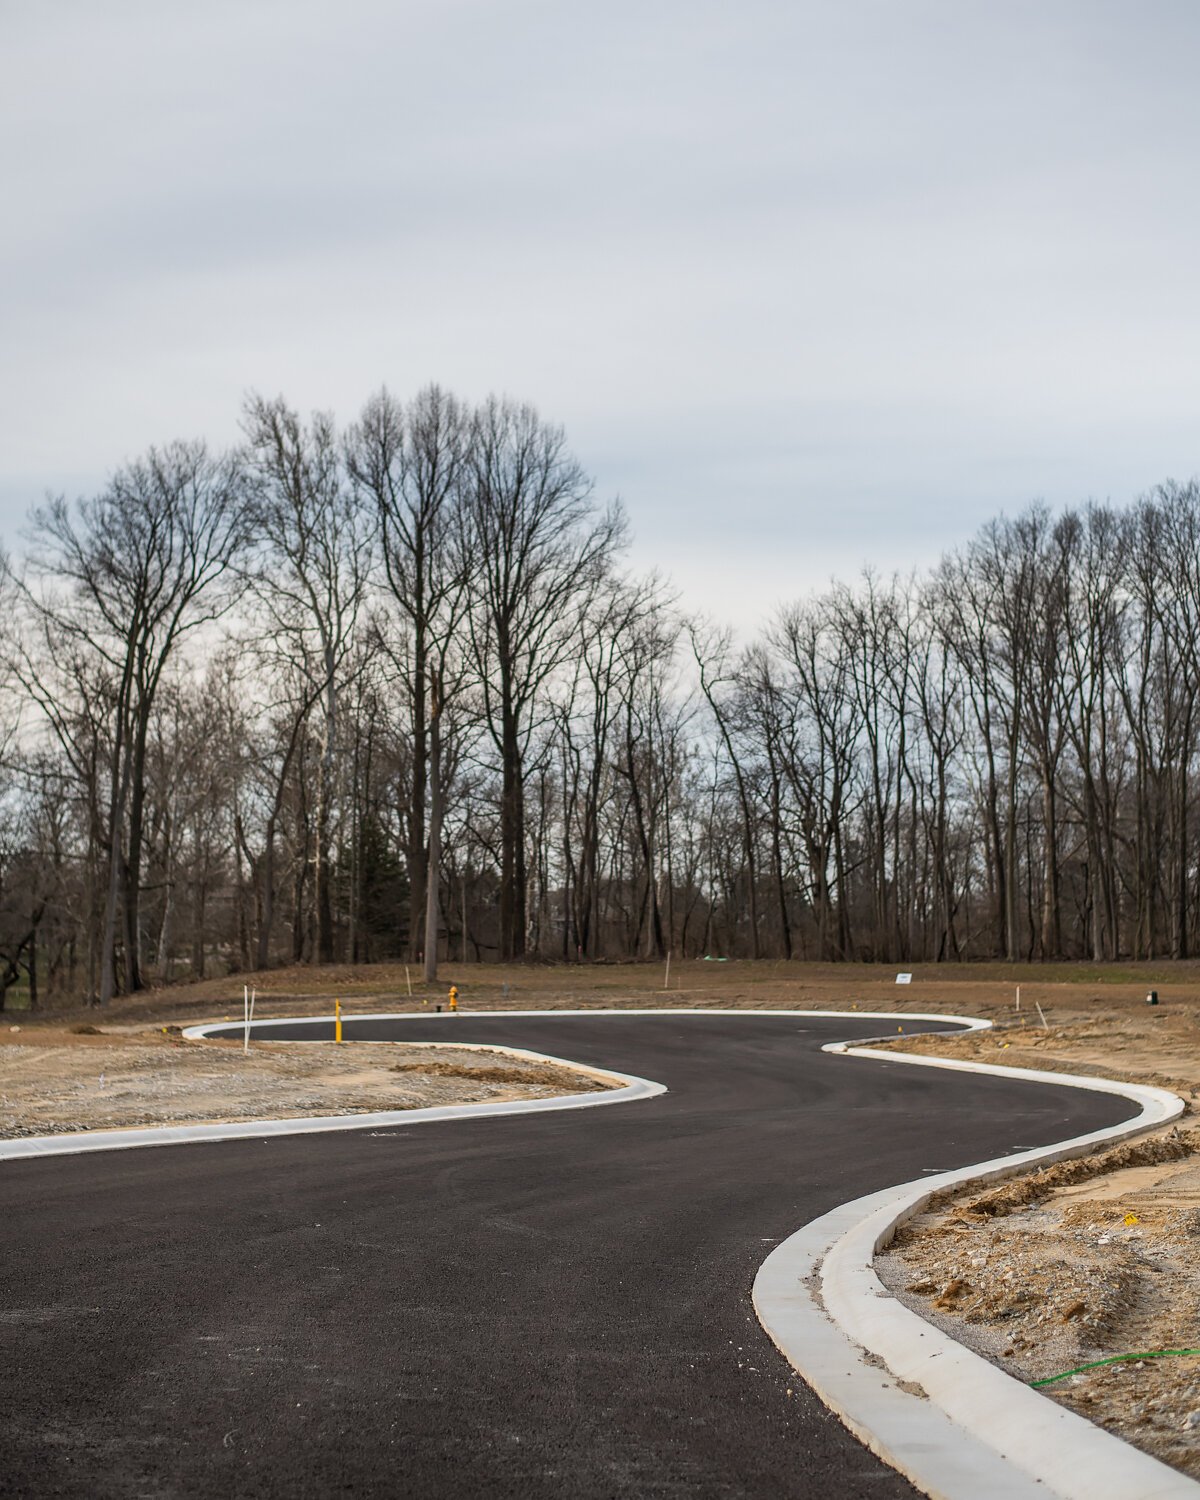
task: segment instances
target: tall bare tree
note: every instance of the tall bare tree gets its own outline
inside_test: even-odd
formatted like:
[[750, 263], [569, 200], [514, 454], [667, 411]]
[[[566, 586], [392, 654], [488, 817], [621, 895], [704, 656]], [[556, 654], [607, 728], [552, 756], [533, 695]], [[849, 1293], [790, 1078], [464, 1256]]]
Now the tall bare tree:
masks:
[[413, 958], [423, 948], [426, 980], [432, 981], [437, 975], [441, 844], [445, 793], [443, 738], [446, 713], [465, 679], [465, 657], [459, 637], [475, 562], [465, 510], [469, 469], [471, 425], [469, 412], [452, 396], [430, 385], [406, 408], [384, 389], [368, 402], [346, 442], [347, 462], [352, 481], [367, 498], [377, 518], [383, 569], [390, 595], [405, 624], [400, 672], [406, 691], [411, 739], [411, 787], [408, 802], [408, 859], [410, 890], [409, 948]]
[[469, 543], [480, 565], [468, 620], [482, 691], [486, 724], [500, 757], [500, 954], [505, 959], [524, 957], [526, 942], [525, 756], [539, 719], [539, 694], [571, 649], [576, 611], [610, 569], [625, 539], [625, 520], [618, 504], [599, 511], [593, 500], [591, 482], [567, 449], [562, 429], [544, 423], [532, 407], [493, 398], [478, 410], [472, 423]]
[[[335, 759], [338, 748], [340, 695], [345, 671], [354, 658], [356, 633], [370, 573], [371, 528], [356, 492], [345, 483], [334, 419], [319, 412], [307, 424], [280, 398], [269, 400], [255, 394], [246, 402], [243, 423], [248, 442], [246, 464], [253, 481], [254, 513], [260, 545], [252, 575], [257, 603], [263, 614], [268, 648], [285, 657], [304, 686], [300, 698], [320, 705], [319, 737], [312, 855], [317, 958], [332, 962], [334, 947], [330, 869]], [[292, 720], [298, 737], [303, 719]]]
[[161, 681], [183, 638], [228, 610], [235, 595], [230, 567], [247, 539], [247, 505], [239, 468], [231, 456], [212, 456], [203, 443], [177, 442], [122, 468], [99, 496], [70, 507], [62, 497], [51, 500], [32, 514], [33, 555], [22, 585], [23, 597], [47, 645], [57, 642], [76, 652], [97, 655], [110, 681], [107, 829], [108, 875], [101, 946], [100, 1003], [108, 1002], [117, 989], [116, 934], [123, 907], [125, 984], [130, 991], [141, 987], [140, 901], [147, 735]]

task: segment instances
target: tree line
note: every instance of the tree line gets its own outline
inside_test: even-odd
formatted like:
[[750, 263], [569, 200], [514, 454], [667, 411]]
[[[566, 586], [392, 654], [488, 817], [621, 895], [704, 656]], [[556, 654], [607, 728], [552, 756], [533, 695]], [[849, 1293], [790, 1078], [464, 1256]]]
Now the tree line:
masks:
[[498, 397], [473, 406], [434, 386], [403, 402], [382, 389], [348, 426], [254, 395], [245, 404], [240, 445], [220, 454], [201, 442], [173, 442], [121, 467], [94, 497], [48, 499], [31, 510], [22, 547], [0, 573], [0, 1002], [34, 1004], [49, 994], [101, 1002], [156, 982], [293, 963], [406, 958], [435, 978], [439, 961], [724, 956], [915, 961], [1189, 956], [1200, 928], [1200, 486], [1166, 483], [1125, 508], [1098, 504], [998, 518], [923, 573], [885, 579], [870, 573], [779, 610], [752, 641], [682, 611], [665, 580], [623, 566], [629, 530], [620, 504], [602, 504], [561, 431], [528, 406]]

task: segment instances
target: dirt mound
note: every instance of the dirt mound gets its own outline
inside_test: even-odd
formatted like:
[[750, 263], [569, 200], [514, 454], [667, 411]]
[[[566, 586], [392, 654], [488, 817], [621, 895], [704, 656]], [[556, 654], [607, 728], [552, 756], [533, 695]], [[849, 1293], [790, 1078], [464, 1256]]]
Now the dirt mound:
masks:
[[[1200, 1131], [1174, 1128], [1165, 1134], [1141, 1138], [1094, 1155], [1058, 1162], [1019, 1178], [1004, 1183], [970, 1200], [960, 1211], [963, 1215], [999, 1217], [1042, 1201], [1057, 1189], [1086, 1181], [1122, 1169], [1184, 1159], [1200, 1151]], [[958, 1199], [960, 1195], [954, 1192], [936, 1196], [928, 1207], [933, 1209]]]
[[392, 1065], [390, 1071], [398, 1073], [416, 1073], [437, 1077], [456, 1077], [477, 1082], [498, 1083], [529, 1083], [562, 1084], [565, 1076], [569, 1078], [572, 1092], [585, 1092], [605, 1088], [604, 1084], [588, 1075], [549, 1065], [527, 1064], [522, 1067], [512, 1065], [445, 1062], [423, 1062], [419, 1060]]
[[[876, 1263], [884, 1284], [915, 1310], [1025, 1382], [1037, 1381], [1117, 1356], [1200, 1347], [1200, 1132], [1175, 1129], [1080, 1159], [1057, 1164], [980, 1194], [946, 1195], [899, 1231], [894, 1246]], [[1200, 1477], [1200, 1356], [1169, 1357], [1100, 1365], [1044, 1387], [1044, 1393], [1195, 1477]]]

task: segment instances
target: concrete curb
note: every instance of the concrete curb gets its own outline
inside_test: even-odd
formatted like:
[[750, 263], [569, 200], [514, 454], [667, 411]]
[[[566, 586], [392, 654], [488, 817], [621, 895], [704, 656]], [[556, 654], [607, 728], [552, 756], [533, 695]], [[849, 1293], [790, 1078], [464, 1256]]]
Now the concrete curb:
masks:
[[[42, 1159], [52, 1156], [162, 1145], [269, 1138], [278, 1136], [395, 1127], [439, 1121], [480, 1118], [592, 1107], [651, 1098], [667, 1092], [665, 1085], [633, 1075], [591, 1068], [565, 1059], [523, 1049], [455, 1042], [456, 1046], [550, 1063], [594, 1078], [619, 1081], [621, 1087], [601, 1093], [561, 1095], [537, 1099], [455, 1105], [367, 1113], [163, 1127], [129, 1127], [111, 1130], [19, 1138], [0, 1142], [0, 1159]], [[183, 1035], [198, 1038], [219, 1031], [243, 1031], [242, 1023], [188, 1028]]]
[[[490, 1048], [541, 1060], [592, 1076], [618, 1079], [623, 1087], [599, 1094], [565, 1095], [542, 1099], [432, 1107], [424, 1109], [164, 1127], [137, 1127], [0, 1140], [0, 1161], [154, 1146], [265, 1138], [277, 1136], [415, 1125], [430, 1122], [595, 1107], [652, 1098], [667, 1091], [665, 1085], [633, 1075], [588, 1068], [573, 1061], [517, 1049]], [[342, 1020], [400, 1020], [444, 1023], [450, 1029], [471, 1013], [491, 1018], [660, 1015], [784, 1015], [840, 1018], [851, 1014], [868, 1018], [893, 1018], [891, 1012], [791, 1011], [728, 1011], [713, 1009], [663, 1007], [651, 1009], [524, 1010], [445, 1013], [412, 1012], [343, 1014]], [[201, 1023], [185, 1028], [181, 1034], [188, 1039], [244, 1034], [244, 1020]], [[307, 1025], [333, 1024], [334, 1016], [259, 1018], [249, 1029], [281, 1023]], [[968, 1018], [913, 1014], [911, 1019], [942, 1020], [974, 1029], [980, 1024]]]
[[1184, 1102], [1166, 1090], [1108, 1080], [873, 1050], [857, 1044], [830, 1043], [823, 1050], [885, 1062], [938, 1067], [1119, 1094], [1142, 1105], [1135, 1119], [1061, 1143], [903, 1184], [849, 1203], [812, 1222], [778, 1246], [761, 1267], [753, 1287], [754, 1306], [767, 1333], [806, 1381], [866, 1445], [936, 1500], [1048, 1500], [1198, 1500], [1200, 1485], [1036, 1392], [944, 1334], [888, 1294], [873, 1271], [873, 1255], [890, 1241], [897, 1227], [947, 1187], [992, 1182], [1154, 1129], [1181, 1115]]
[[[595, 1077], [618, 1079], [622, 1087], [599, 1094], [565, 1095], [542, 1099], [432, 1107], [423, 1109], [224, 1123], [156, 1127], [134, 1126], [109, 1130], [26, 1137], [0, 1141], [0, 1161], [164, 1145], [266, 1138], [275, 1136], [415, 1125], [429, 1122], [592, 1107], [648, 1099], [667, 1092], [665, 1085], [633, 1075], [589, 1068], [570, 1060], [517, 1049], [493, 1047], [489, 1049], [545, 1061]], [[892, 1020], [894, 1012], [739, 1010], [665, 1007], [561, 1010], [522, 1010], [431, 1014], [424, 1011], [342, 1014], [343, 1023], [358, 1020], [400, 1020], [445, 1023], [449, 1029], [471, 1014], [492, 1018], [663, 1015], [781, 1015], [838, 1018], [849, 1015]], [[246, 1023], [232, 1020], [196, 1024], [183, 1029], [182, 1036], [192, 1040], [219, 1035], [243, 1035]], [[259, 1018], [249, 1029], [281, 1023], [305, 1025], [333, 1024], [334, 1016]], [[938, 1020], [976, 1030], [980, 1024], [972, 1018], [909, 1013], [914, 1020]]]
[[[725, 1018], [760, 1017], [906, 1020], [943, 1022], [964, 1031], [990, 1030], [994, 1023], [978, 1018], [951, 1014], [860, 1010], [691, 1007], [664, 1006], [660, 1007], [617, 1007], [491, 1010], [472, 1011], [464, 1008], [455, 1013], [423, 1011], [342, 1013], [343, 1023], [358, 1020], [398, 1020], [443, 1023], [452, 1026], [469, 1017], [500, 1021], [512, 1017], [538, 1017], [548, 1019], [583, 1019], [600, 1016], [708, 1016]], [[225, 1033], [241, 1035], [245, 1028], [242, 1019], [193, 1024], [182, 1031], [184, 1038], [199, 1038]], [[297, 1025], [334, 1024], [334, 1015], [297, 1017], [259, 1017], [250, 1027], [280, 1024]], [[866, 1038], [850, 1043], [828, 1043], [822, 1050], [862, 1046], [869, 1041], [893, 1040], [892, 1034], [875, 1038]]]

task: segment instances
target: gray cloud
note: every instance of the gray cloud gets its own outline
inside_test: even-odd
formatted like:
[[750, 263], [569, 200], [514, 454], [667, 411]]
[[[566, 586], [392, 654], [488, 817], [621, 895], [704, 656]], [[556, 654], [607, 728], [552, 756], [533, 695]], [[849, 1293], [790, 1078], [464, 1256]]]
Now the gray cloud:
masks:
[[147, 443], [190, 432], [232, 440], [241, 393], [252, 386], [348, 415], [382, 381], [403, 392], [434, 377], [470, 396], [508, 389], [564, 423], [605, 491], [622, 490], [638, 532], [637, 560], [673, 568], [691, 599], [749, 620], [763, 603], [868, 560], [883, 568], [931, 557], [999, 508], [1129, 493], [1196, 468], [1198, 155], [1200, 115], [1191, 74], [1200, 21], [1190, 3], [856, 0], [842, 4], [619, 4], [598, 9], [540, 2], [332, 3], [35, 5], [5, 7], [0, 85], [7, 232], [0, 243], [0, 530], [8, 536], [41, 490], [86, 488]]

